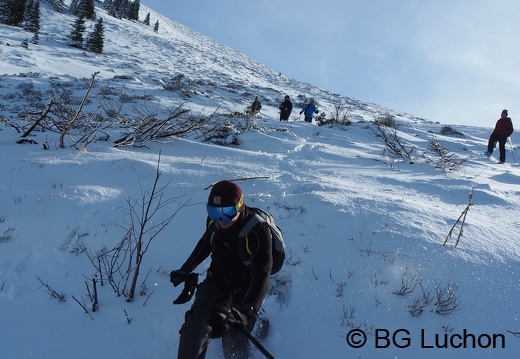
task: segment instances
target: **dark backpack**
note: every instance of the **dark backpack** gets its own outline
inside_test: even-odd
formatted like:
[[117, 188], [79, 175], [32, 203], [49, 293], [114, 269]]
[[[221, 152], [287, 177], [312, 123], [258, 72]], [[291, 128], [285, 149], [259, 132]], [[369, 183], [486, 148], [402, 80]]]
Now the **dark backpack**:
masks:
[[[263, 222], [267, 223], [271, 231], [272, 239], [272, 251], [273, 265], [271, 275], [275, 274], [281, 270], [285, 260], [285, 246], [282, 231], [276, 224], [271, 214], [261, 209], [252, 207], [247, 208], [254, 214], [245, 225], [239, 233], [239, 238], [245, 237], [245, 245], [246, 251], [249, 256], [253, 254], [249, 247], [248, 237], [247, 236], [252, 229], [254, 227], [259, 223]], [[247, 265], [251, 264], [250, 257], [243, 262]]]

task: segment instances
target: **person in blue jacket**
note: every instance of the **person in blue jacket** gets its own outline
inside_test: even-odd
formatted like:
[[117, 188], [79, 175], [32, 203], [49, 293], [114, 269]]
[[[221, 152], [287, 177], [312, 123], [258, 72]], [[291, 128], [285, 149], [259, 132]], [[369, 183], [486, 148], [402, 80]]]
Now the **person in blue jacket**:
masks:
[[314, 99], [310, 99], [310, 102], [304, 105], [303, 109], [300, 112], [300, 114], [304, 113], [304, 121], [307, 122], [312, 122], [312, 121], [314, 114], [318, 114], [319, 112], [316, 107], [315, 104]]

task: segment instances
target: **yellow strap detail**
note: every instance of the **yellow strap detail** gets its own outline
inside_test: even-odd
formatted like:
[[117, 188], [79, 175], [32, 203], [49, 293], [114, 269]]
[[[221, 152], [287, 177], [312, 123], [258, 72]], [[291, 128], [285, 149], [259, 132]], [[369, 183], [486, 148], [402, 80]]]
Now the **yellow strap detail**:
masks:
[[252, 251], [250, 250], [249, 245], [248, 237], [246, 235], [245, 241], [246, 251], [250, 256], [252, 255]]

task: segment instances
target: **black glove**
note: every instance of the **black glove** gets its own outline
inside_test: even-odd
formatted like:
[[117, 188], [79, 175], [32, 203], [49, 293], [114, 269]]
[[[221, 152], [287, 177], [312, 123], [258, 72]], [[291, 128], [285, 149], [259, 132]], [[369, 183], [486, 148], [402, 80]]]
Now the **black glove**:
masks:
[[254, 308], [250, 305], [246, 303], [244, 303], [236, 307], [232, 307], [231, 310], [232, 320], [233, 324], [238, 325], [247, 326], [247, 324], [250, 318], [254, 311]]
[[209, 323], [208, 323], [211, 328], [210, 338], [213, 339], [222, 337], [228, 330], [230, 325], [230, 321], [229, 320], [231, 316], [230, 309], [225, 307], [222, 307], [213, 313], [212, 317], [210, 319]]
[[174, 287], [176, 287], [181, 283], [185, 281], [188, 275], [189, 274], [181, 270], [175, 270], [170, 273], [170, 282], [173, 283]]
[[173, 301], [173, 304], [183, 304], [187, 302], [191, 299], [195, 292], [195, 290], [198, 284], [198, 278], [199, 274], [197, 273], [192, 273], [188, 275], [187, 276], [184, 282], [184, 287], [181, 293], [178, 297], [178, 298]]

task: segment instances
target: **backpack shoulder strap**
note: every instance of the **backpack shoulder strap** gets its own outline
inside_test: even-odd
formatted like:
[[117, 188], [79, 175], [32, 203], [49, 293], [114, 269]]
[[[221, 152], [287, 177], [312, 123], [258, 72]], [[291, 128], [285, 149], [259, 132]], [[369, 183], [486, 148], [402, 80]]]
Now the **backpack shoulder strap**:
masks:
[[259, 215], [255, 213], [248, 221], [244, 226], [239, 233], [239, 237], [245, 237], [252, 229], [256, 225], [261, 222], [265, 222], [265, 220]]
[[206, 225], [206, 233], [205, 231], [206, 236], [206, 240], [212, 245], [214, 244], [214, 241], [216, 234], [220, 229], [218, 222], [208, 217], [208, 219]]
[[248, 221], [244, 226], [239, 233], [239, 238], [245, 238], [245, 242], [246, 250], [247, 254], [251, 256], [253, 254], [249, 246], [248, 234], [258, 223], [265, 222], [265, 221], [260, 215], [256, 214], [254, 214]]

